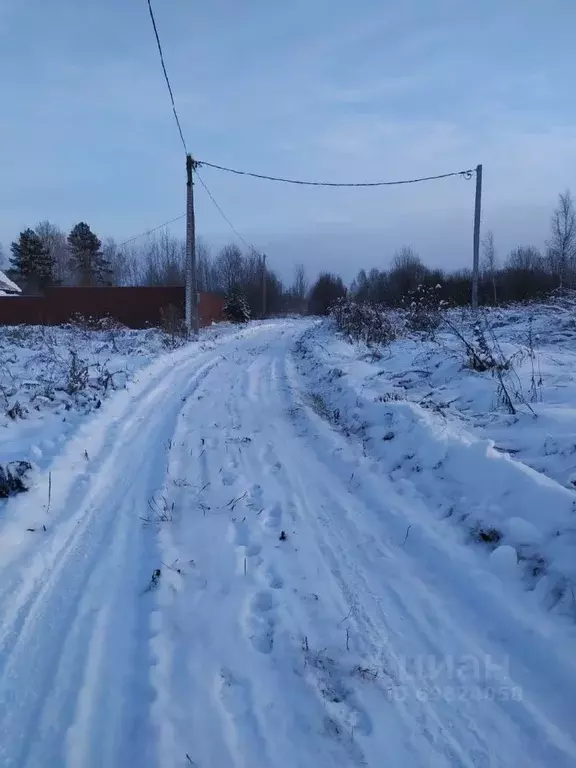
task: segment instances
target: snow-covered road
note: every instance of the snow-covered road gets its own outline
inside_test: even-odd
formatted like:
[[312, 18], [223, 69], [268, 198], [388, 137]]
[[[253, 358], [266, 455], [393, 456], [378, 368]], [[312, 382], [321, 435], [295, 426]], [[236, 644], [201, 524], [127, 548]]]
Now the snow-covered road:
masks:
[[485, 560], [402, 492], [405, 481], [388, 478], [357, 440], [331, 428], [298, 372], [294, 349], [309, 322], [287, 320], [254, 325], [221, 339], [207, 352], [184, 348], [152, 364], [127, 391], [117, 394], [78, 432], [33, 489], [8, 503], [0, 534], [0, 765], [18, 768], [184, 767], [307, 768], [314, 766], [426, 767], [575, 766], [576, 667], [562, 628], [485, 569]]

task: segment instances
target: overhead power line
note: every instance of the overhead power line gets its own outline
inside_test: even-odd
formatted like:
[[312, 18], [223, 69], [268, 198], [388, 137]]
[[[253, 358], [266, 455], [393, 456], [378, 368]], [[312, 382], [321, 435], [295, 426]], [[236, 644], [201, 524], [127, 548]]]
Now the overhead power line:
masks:
[[151, 229], [134, 236], [124, 241], [118, 245], [119, 248], [124, 246], [144, 236], [148, 236], [153, 233], [166, 226], [180, 220], [186, 216], [185, 213], [175, 218], [165, 222]]
[[402, 185], [442, 179], [457, 176], [470, 179], [475, 171], [471, 169], [464, 170], [437, 175], [404, 180], [388, 181], [364, 182], [330, 182], [301, 180], [272, 176], [234, 169], [211, 163], [204, 161], [196, 161], [197, 165], [216, 169], [237, 175], [296, 185], [327, 187], [376, 187]]
[[[257, 250], [239, 232], [218, 203], [198, 171], [198, 166], [205, 166], [244, 176], [249, 176], [261, 179], [301, 185], [314, 186], [345, 187], [364, 187], [387, 186], [403, 184], [408, 184], [457, 176], [470, 179], [477, 169], [467, 170], [409, 180], [385, 182], [343, 183], [323, 182], [316, 182], [287, 179], [241, 171], [202, 161], [195, 161], [195, 174], [212, 202], [224, 220], [239, 240], [248, 248], [254, 251]], [[119, 248], [140, 238], [151, 234], [166, 226], [184, 218], [186, 214], [181, 215], [128, 239], [119, 244]]]
[[196, 168], [195, 174], [212, 202], [224, 220], [237, 237], [246, 247], [256, 253], [256, 250], [240, 233], [232, 223], [214, 197], [202, 178], [197, 169]]
[[[251, 251], [256, 251], [253, 245], [248, 242], [237, 229], [225, 213], [196, 169], [195, 174], [212, 202], [224, 220], [239, 240]], [[186, 217], [186, 213], [176, 217], [119, 243], [118, 247], [120, 248], [135, 241], [141, 237], [148, 236], [161, 229]]]
[[170, 81], [165, 64], [162, 47], [159, 36], [151, 3], [151, 0], [148, 0], [148, 8], [153, 27], [163, 72], [169, 93], [173, 112], [180, 138], [186, 154], [188, 154], [187, 146], [184, 137], [176, 107], [173, 93]]

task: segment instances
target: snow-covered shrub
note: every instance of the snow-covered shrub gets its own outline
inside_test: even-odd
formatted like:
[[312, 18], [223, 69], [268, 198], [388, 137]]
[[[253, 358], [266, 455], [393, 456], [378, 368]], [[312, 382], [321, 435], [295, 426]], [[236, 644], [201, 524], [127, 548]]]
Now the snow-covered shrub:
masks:
[[14, 461], [4, 465], [0, 464], [0, 499], [4, 499], [8, 497], [28, 490], [26, 483], [26, 478], [33, 468], [29, 461]]
[[[459, 323], [456, 318], [446, 319], [447, 327], [461, 343], [466, 355], [466, 365], [473, 370], [479, 372], [508, 370], [511, 366], [511, 359], [506, 358], [500, 346], [490, 332], [490, 328], [485, 320], [476, 319], [471, 323], [465, 322]], [[489, 336], [493, 337], [489, 341]]]
[[66, 383], [64, 389], [71, 397], [85, 390], [89, 381], [89, 365], [80, 357], [76, 351], [71, 349], [70, 352], [70, 359], [67, 371]]
[[73, 327], [80, 332], [85, 332], [86, 338], [93, 331], [102, 330], [107, 327], [109, 322], [115, 322], [111, 319], [107, 318], [94, 317], [80, 313], [74, 313], [72, 316], [68, 325]]
[[479, 373], [489, 372], [497, 379], [498, 383], [496, 394], [498, 402], [512, 415], [516, 414], [515, 402], [525, 405], [534, 414], [533, 410], [528, 403], [524, 394], [521, 381], [516, 371], [515, 366], [523, 361], [527, 353], [522, 349], [518, 349], [512, 354], [506, 354], [496, 336], [487, 315], [479, 317], [473, 315], [471, 322], [465, 320], [460, 325], [456, 319], [445, 319], [445, 325], [461, 343], [466, 356], [466, 366]]
[[410, 331], [432, 336], [441, 324], [444, 310], [448, 307], [440, 297], [441, 284], [434, 286], [418, 285], [416, 289], [410, 292], [403, 302], [406, 309], [406, 327]]
[[100, 330], [89, 330], [89, 322], [80, 321], [59, 327], [30, 326], [0, 327], [0, 427], [15, 428], [20, 419], [35, 420], [36, 413], [47, 410], [54, 412], [76, 410], [88, 411], [100, 407], [103, 397], [112, 391], [124, 387], [134, 371], [169, 348], [181, 345], [187, 341], [186, 337], [170, 337], [167, 332], [157, 329], [135, 330], [119, 327], [108, 321], [100, 322]]
[[251, 317], [250, 307], [245, 295], [240, 290], [236, 290], [231, 292], [225, 304], [223, 311], [224, 318], [232, 322], [240, 323], [244, 323], [249, 321]]
[[166, 307], [161, 308], [161, 318], [160, 327], [164, 334], [164, 343], [167, 348], [174, 349], [181, 345], [186, 338], [188, 334], [184, 318], [181, 309], [171, 304]]
[[395, 340], [398, 334], [396, 325], [384, 308], [364, 303], [359, 303], [344, 298], [337, 301], [330, 310], [330, 314], [339, 330], [350, 338], [369, 344], [388, 344]]
[[[6, 410], [6, 415], [15, 422], [18, 419], [24, 419], [28, 414], [28, 410], [24, 405], [23, 407], [17, 399], [13, 405]], [[4, 395], [6, 397], [5, 392]]]

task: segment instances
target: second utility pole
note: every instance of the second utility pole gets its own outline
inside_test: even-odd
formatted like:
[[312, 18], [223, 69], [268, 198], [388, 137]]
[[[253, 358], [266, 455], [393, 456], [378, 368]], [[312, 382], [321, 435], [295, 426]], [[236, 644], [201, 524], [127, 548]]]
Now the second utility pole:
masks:
[[482, 164], [479, 164], [476, 169], [476, 183], [475, 206], [474, 224], [473, 245], [473, 264], [472, 287], [472, 310], [478, 310], [478, 304], [479, 263], [480, 234], [481, 212], [482, 182]]
[[266, 254], [262, 254], [261, 258], [262, 272], [262, 318], [265, 318], [267, 310], [267, 281], [266, 258]]
[[199, 325], [197, 281], [195, 237], [195, 218], [193, 192], [193, 171], [195, 167], [195, 163], [191, 155], [187, 153], [186, 160], [187, 187], [186, 226], [186, 253], [185, 276], [185, 321], [187, 330], [192, 331], [195, 337], [198, 333]]

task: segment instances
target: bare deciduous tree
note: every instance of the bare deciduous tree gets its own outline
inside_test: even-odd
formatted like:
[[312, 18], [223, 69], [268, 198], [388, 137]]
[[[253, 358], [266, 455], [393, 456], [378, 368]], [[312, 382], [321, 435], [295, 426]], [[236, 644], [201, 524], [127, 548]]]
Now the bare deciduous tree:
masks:
[[141, 284], [152, 286], [169, 285], [176, 286], [185, 284], [185, 244], [178, 238], [165, 231], [158, 236], [151, 237], [141, 253]]
[[[295, 266], [293, 280], [289, 287], [285, 290], [280, 286], [276, 286], [277, 293], [279, 287], [282, 298], [279, 309], [292, 313], [304, 314], [307, 309], [307, 298], [309, 290], [309, 284], [306, 275], [304, 265], [300, 264]], [[272, 279], [277, 280], [275, 274], [271, 273]]]
[[210, 257], [210, 252], [208, 247], [202, 240], [198, 239], [196, 243], [196, 259], [197, 281], [198, 291], [209, 292], [217, 290], [215, 279]]
[[307, 297], [309, 289], [309, 284], [306, 275], [304, 265], [300, 264], [295, 267], [293, 283], [288, 290], [286, 298], [286, 309], [290, 311], [302, 314], [305, 313], [307, 304]]
[[507, 266], [512, 269], [530, 271], [537, 271], [543, 268], [544, 263], [541, 253], [536, 247], [528, 245], [529, 246], [519, 246], [512, 250], [509, 255], [507, 261]]
[[122, 286], [137, 285], [138, 281], [138, 261], [134, 250], [119, 247], [113, 238], [108, 238], [103, 242], [102, 251], [105, 258], [109, 263], [112, 275], [112, 281], [114, 285]]
[[36, 225], [35, 231], [52, 258], [54, 263], [54, 278], [56, 283], [64, 285], [73, 285], [75, 281], [74, 271], [71, 266], [70, 257], [66, 234], [59, 228], [47, 220], [43, 220]]
[[573, 272], [576, 260], [576, 216], [570, 191], [567, 190], [559, 195], [558, 204], [552, 216], [551, 223], [551, 237], [547, 244], [548, 248], [547, 255], [551, 272], [558, 280], [559, 287], [564, 287]]
[[546, 267], [546, 261], [538, 249], [533, 246], [519, 246], [509, 253], [504, 270], [500, 270], [499, 277], [502, 292], [509, 301], [524, 301], [548, 294], [554, 286], [553, 279]]
[[215, 261], [215, 270], [220, 287], [226, 294], [230, 294], [236, 288], [240, 286], [243, 281], [244, 263], [243, 255], [240, 249], [236, 244], [225, 246], [219, 253]]
[[497, 293], [496, 282], [497, 262], [493, 231], [489, 230], [485, 235], [482, 241], [483, 251], [483, 262], [482, 267], [487, 279], [491, 282], [493, 293], [493, 298], [494, 304], [497, 304]]
[[400, 299], [416, 289], [425, 279], [427, 272], [426, 268], [417, 253], [410, 246], [404, 246], [395, 254], [392, 260], [392, 268], [388, 277], [391, 294]]
[[303, 264], [300, 264], [295, 267], [294, 278], [291, 289], [292, 294], [298, 299], [303, 300], [305, 299], [309, 289], [308, 281], [306, 277], [305, 268]]

